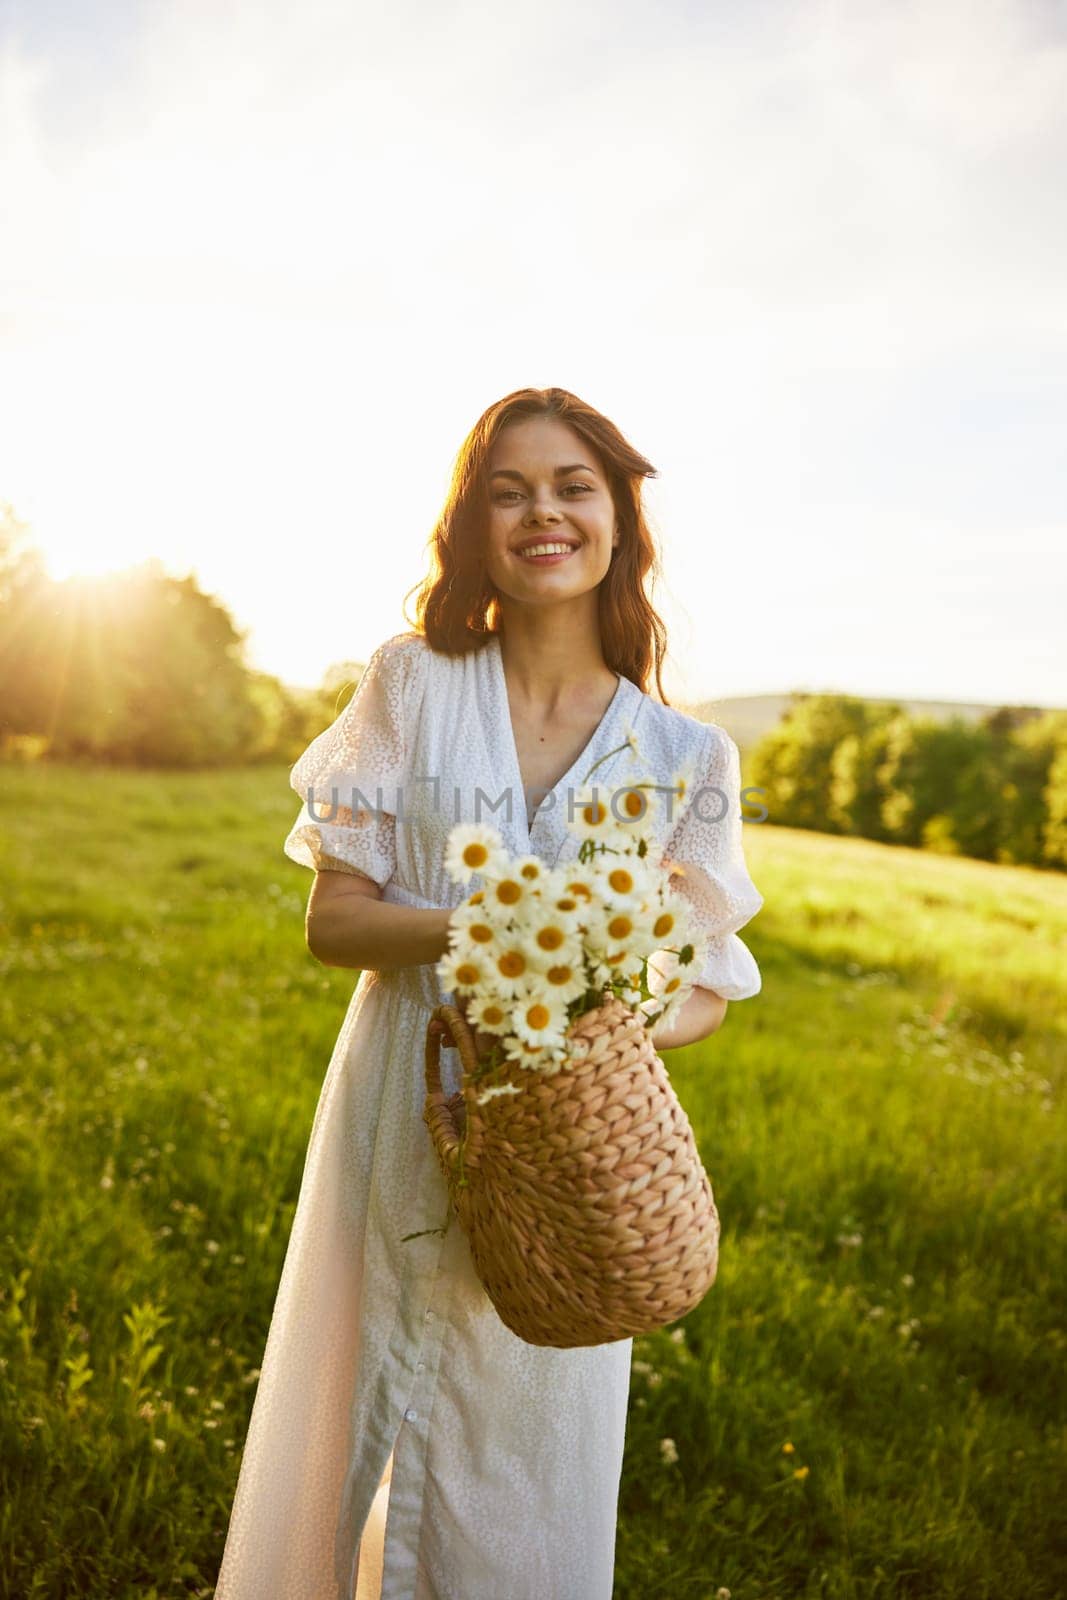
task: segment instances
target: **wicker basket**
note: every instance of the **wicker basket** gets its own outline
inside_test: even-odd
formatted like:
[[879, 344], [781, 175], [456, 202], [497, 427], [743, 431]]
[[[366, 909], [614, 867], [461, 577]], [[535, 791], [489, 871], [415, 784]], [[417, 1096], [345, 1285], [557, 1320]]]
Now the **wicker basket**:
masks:
[[[589, 1049], [552, 1076], [509, 1064], [490, 1080], [517, 1083], [522, 1092], [496, 1096], [478, 1105], [471, 1076], [477, 1062], [471, 1031], [457, 1007], [440, 1004], [432, 1014], [426, 1036], [426, 1120], [460, 1225], [467, 1237], [476, 1271], [504, 1324], [527, 1343], [565, 1348], [610, 1342], [663, 1327], [693, 1309], [715, 1281], [720, 1221], [689, 1123], [644, 1025], [619, 999], [610, 998], [574, 1022], [567, 1038], [586, 1041]], [[441, 1087], [439, 1052], [446, 1035], [457, 1046], [463, 1067], [461, 1092], [446, 1098]]]

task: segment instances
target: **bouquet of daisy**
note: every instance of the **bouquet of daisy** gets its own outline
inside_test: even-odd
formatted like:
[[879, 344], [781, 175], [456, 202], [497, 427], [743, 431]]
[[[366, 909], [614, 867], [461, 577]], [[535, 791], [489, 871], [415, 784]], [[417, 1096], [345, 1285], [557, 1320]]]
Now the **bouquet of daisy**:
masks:
[[670, 880], [683, 869], [656, 863], [650, 856], [652, 797], [684, 794], [688, 776], [678, 777], [669, 790], [648, 780], [611, 793], [587, 785], [593, 769], [572, 801], [566, 827], [581, 840], [576, 861], [551, 869], [535, 855], [510, 856], [497, 829], [478, 823], [457, 825], [449, 834], [445, 865], [453, 880], [464, 885], [477, 875], [480, 885], [455, 909], [450, 922], [448, 951], [436, 969], [444, 987], [454, 992], [468, 1023], [493, 1044], [479, 1059], [477, 1100], [520, 1091], [497, 1070], [509, 1063], [552, 1075], [581, 1053], [581, 1041], [568, 1039], [568, 1031], [579, 1017], [615, 996], [651, 1029], [679, 1009], [693, 988], [691, 974], [699, 970], [708, 944], [691, 926], [688, 902], [675, 891]]

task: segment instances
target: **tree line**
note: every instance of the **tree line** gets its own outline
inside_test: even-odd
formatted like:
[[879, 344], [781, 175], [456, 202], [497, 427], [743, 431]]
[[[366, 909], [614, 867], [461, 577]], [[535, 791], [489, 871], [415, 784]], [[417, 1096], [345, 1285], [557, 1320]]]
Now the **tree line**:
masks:
[[309, 741], [336, 716], [359, 678], [360, 666], [345, 662], [330, 669], [319, 687], [302, 691], [246, 664], [245, 639], [221, 601], [203, 592], [193, 577], [169, 576], [155, 559], [113, 576], [51, 579], [40, 554], [9, 506], [0, 510], [0, 755], [153, 767], [192, 768], [294, 761]]
[[845, 695], [799, 695], [778, 725], [760, 739], [745, 764], [745, 784], [764, 789], [762, 799], [772, 823], [924, 848], [997, 862], [1067, 868], [1067, 711], [1002, 706], [974, 724], [959, 716], [942, 721], [910, 715], [899, 704], [872, 702]]
[[[10, 507], [0, 507], [0, 755], [170, 768], [292, 762], [345, 705], [363, 669], [354, 662], [338, 662], [315, 688], [300, 690], [246, 664], [244, 636], [221, 601], [201, 591], [194, 578], [169, 576], [155, 560], [113, 577], [54, 580]], [[770, 822], [1010, 863], [1067, 868], [1067, 712], [1004, 706], [975, 725], [960, 717], [943, 722], [911, 715], [897, 704], [827, 694], [798, 696], [780, 723], [745, 754], [745, 784], [759, 788]]]

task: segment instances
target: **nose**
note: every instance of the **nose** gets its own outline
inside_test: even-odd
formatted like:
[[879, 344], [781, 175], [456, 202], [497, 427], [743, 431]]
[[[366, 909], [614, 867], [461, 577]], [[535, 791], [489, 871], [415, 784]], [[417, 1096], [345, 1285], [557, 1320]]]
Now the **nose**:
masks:
[[536, 524], [555, 524], [562, 520], [561, 513], [553, 506], [547, 490], [535, 494], [531, 509], [526, 519], [527, 523]]

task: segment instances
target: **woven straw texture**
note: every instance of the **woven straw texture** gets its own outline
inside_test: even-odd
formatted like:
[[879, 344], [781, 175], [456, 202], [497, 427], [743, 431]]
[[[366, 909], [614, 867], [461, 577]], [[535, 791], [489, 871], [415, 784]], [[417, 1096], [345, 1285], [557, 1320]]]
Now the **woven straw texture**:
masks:
[[[552, 1076], [508, 1064], [487, 1081], [515, 1083], [522, 1090], [477, 1103], [471, 1075], [477, 1063], [471, 1032], [459, 1009], [447, 1004], [435, 1008], [427, 1029], [424, 1115], [480, 1280], [505, 1325], [529, 1344], [571, 1348], [610, 1342], [663, 1327], [693, 1309], [715, 1281], [720, 1224], [709, 1179], [702, 1165], [689, 1122], [644, 1026], [620, 1000], [613, 997], [575, 1021], [567, 1036], [589, 1047]], [[441, 1089], [439, 1054], [442, 1041], [455, 1043], [463, 1065], [462, 1090], [447, 1098]]]

